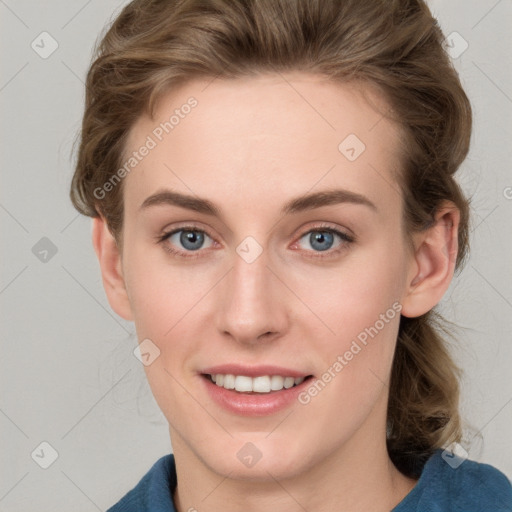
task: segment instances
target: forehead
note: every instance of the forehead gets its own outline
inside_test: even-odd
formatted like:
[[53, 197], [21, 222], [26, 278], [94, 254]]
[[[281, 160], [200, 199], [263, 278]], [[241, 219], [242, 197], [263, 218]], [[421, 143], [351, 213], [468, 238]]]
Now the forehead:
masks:
[[364, 97], [360, 85], [328, 82], [325, 78], [296, 72], [281, 75], [273, 74], [233, 79], [205, 79], [190, 81], [160, 98], [153, 120], [144, 115], [132, 126], [125, 149], [125, 159], [144, 146], [151, 147], [133, 168], [125, 180], [125, 202], [140, 205], [146, 196], [162, 186], [205, 197], [217, 196], [220, 202], [226, 194], [241, 207], [260, 203], [263, 199], [270, 205], [273, 199], [281, 203], [314, 187], [328, 188], [340, 186], [382, 200], [396, 200], [397, 187], [393, 185], [393, 174], [398, 164], [398, 128], [382, 115], [389, 108], [377, 91], [366, 88]]

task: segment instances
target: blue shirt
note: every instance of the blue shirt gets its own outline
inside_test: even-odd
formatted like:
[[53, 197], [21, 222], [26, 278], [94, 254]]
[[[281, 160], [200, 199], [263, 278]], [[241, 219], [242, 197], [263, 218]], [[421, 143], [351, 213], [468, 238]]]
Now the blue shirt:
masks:
[[[497, 469], [490, 465], [469, 460], [454, 459], [447, 462], [442, 455], [444, 450], [438, 449], [427, 461], [415, 486], [391, 512], [512, 512], [512, 485], [505, 475]], [[176, 512], [172, 498], [177, 482], [175, 463], [173, 453], [160, 458], [133, 489], [116, 504], [106, 512]]]

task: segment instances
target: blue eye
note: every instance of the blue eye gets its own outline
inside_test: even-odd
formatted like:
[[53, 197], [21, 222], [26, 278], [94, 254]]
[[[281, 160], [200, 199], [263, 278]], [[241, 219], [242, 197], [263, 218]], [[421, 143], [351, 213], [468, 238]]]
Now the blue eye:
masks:
[[[184, 227], [176, 230], [163, 236], [161, 239], [162, 242], [167, 242], [171, 245], [179, 249], [174, 249], [168, 247], [169, 252], [176, 253], [195, 251], [206, 248], [211, 246], [212, 239], [203, 231]], [[204, 244], [206, 239], [210, 239], [210, 244], [206, 246]], [[184, 251], [179, 248], [185, 249]]]
[[327, 250], [331, 248], [334, 242], [334, 237], [333, 233], [324, 231], [320, 232], [319, 231], [315, 232], [311, 232], [309, 235], [309, 241], [312, 247], [319, 251], [323, 251]]
[[324, 252], [332, 249], [337, 237], [339, 240], [338, 247], [331, 251], [334, 254], [353, 241], [353, 238], [344, 233], [332, 228], [327, 229], [317, 228], [318, 229], [311, 230], [306, 233], [299, 239], [299, 244], [303, 239], [308, 242], [315, 252]]

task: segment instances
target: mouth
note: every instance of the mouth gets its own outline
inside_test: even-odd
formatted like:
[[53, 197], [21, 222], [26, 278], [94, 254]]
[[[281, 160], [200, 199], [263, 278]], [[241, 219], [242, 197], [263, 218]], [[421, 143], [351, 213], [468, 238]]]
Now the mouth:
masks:
[[311, 375], [297, 377], [286, 375], [269, 375], [253, 376], [216, 373], [214, 374], [201, 374], [203, 378], [216, 385], [217, 387], [243, 394], [251, 395], [270, 394], [276, 393], [299, 386], [304, 382], [313, 378]]

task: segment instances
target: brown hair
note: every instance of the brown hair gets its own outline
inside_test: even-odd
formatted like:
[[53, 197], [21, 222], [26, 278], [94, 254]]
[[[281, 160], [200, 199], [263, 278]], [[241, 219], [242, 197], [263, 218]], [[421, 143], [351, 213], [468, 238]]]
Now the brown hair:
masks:
[[[461, 212], [456, 269], [460, 271], [468, 251], [469, 203], [454, 179], [454, 174], [468, 153], [471, 130], [471, 107], [444, 47], [441, 29], [422, 0], [247, 0], [135, 0], [123, 8], [99, 44], [86, 80], [86, 102], [75, 174], [71, 186], [71, 201], [80, 212], [89, 216], [103, 216], [117, 241], [121, 240], [123, 216], [122, 183], [101, 200], [94, 194], [122, 165], [124, 147], [129, 129], [143, 112], [152, 115], [160, 97], [178, 84], [196, 77], [219, 77], [234, 78], [262, 72], [302, 71], [320, 74], [338, 82], [361, 81], [378, 88], [387, 100], [391, 114], [403, 131], [403, 159], [397, 181], [401, 188], [404, 211], [403, 221], [407, 235], [429, 227], [442, 202], [451, 200]], [[404, 474], [416, 476], [422, 463], [436, 449], [461, 439], [462, 431], [458, 408], [460, 371], [452, 361], [442, 331], [442, 318], [434, 309], [417, 318], [401, 317], [398, 339], [393, 363], [389, 395], [387, 445], [391, 459]]]

